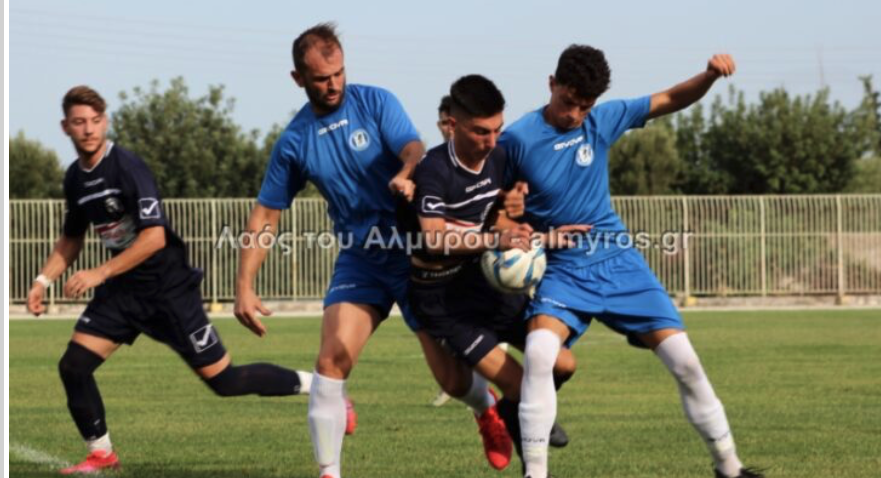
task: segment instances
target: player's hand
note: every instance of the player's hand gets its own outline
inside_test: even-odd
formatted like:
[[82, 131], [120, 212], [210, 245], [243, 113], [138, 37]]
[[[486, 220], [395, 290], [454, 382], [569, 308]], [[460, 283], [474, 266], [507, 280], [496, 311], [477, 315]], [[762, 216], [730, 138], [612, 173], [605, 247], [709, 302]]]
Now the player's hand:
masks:
[[531, 248], [531, 237], [533, 233], [532, 227], [527, 224], [520, 224], [513, 228], [501, 231], [499, 239], [499, 249], [503, 251], [518, 248], [524, 251], [529, 251]]
[[236, 295], [234, 314], [241, 324], [250, 330], [255, 334], [261, 337], [266, 335], [267, 330], [257, 315], [258, 311], [262, 316], [268, 316], [272, 315], [272, 311], [265, 307], [260, 299], [252, 289], [238, 291]]
[[416, 186], [413, 181], [405, 177], [396, 176], [389, 182], [389, 188], [394, 195], [399, 195], [405, 197], [408, 202], [412, 201], [415, 193]]
[[529, 193], [528, 186], [526, 182], [521, 181], [516, 183], [510, 191], [504, 191], [501, 193], [503, 197], [503, 205], [508, 218], [517, 218], [523, 216], [525, 209], [525, 196]]
[[107, 278], [106, 272], [100, 268], [94, 268], [80, 271], [74, 274], [67, 282], [64, 287], [64, 295], [69, 298], [77, 298], [85, 294], [88, 290], [104, 283]]
[[540, 234], [539, 239], [542, 246], [549, 249], [554, 249], [571, 248], [578, 245], [575, 238], [580, 235], [588, 232], [593, 227], [589, 225], [567, 225], [558, 228], [554, 228], [551, 232]]
[[34, 282], [27, 296], [27, 310], [36, 317], [38, 317], [46, 311], [46, 307], [43, 303], [45, 288], [40, 282]]
[[716, 54], [708, 61], [707, 70], [709, 72], [717, 77], [727, 77], [735, 73], [736, 66], [734, 60], [729, 54]]

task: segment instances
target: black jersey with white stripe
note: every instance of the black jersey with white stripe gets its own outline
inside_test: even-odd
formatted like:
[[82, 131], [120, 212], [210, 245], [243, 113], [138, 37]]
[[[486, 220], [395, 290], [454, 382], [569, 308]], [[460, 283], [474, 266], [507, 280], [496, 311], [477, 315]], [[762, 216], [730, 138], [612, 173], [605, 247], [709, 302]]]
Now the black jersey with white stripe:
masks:
[[122, 281], [167, 281], [171, 278], [166, 274], [180, 271], [182, 266], [188, 269], [185, 246], [182, 241], [169, 226], [153, 175], [144, 161], [133, 153], [108, 142], [106, 153], [95, 166], [88, 170], [82, 168], [78, 161], [74, 161], [67, 170], [64, 181], [64, 190], [66, 198], [66, 209], [63, 228], [64, 235], [71, 237], [84, 236], [90, 223], [103, 244], [114, 256], [122, 252], [134, 243], [139, 232], [147, 227], [160, 226], [165, 230], [166, 246], [138, 266], [116, 278]]
[[[495, 148], [485, 160], [479, 170], [473, 170], [460, 162], [455, 153], [452, 142], [448, 142], [431, 149], [416, 167], [413, 178], [417, 188], [411, 208], [410, 220], [406, 221], [406, 229], [419, 231], [418, 217], [436, 217], [444, 219], [447, 229], [473, 232], [488, 231], [494, 216], [494, 209], [504, 180], [506, 153], [502, 148]], [[423, 279], [449, 277], [455, 274], [463, 263], [473, 261], [479, 254], [445, 257], [429, 254], [423, 249], [414, 253], [421, 261], [444, 266], [430, 274], [425, 272]], [[414, 273], [420, 272], [416, 267]]]

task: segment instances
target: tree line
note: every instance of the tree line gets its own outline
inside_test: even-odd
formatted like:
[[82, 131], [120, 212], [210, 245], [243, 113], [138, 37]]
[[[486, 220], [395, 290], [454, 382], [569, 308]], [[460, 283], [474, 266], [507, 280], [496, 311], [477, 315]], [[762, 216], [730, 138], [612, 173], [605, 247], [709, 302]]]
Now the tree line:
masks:
[[[860, 77], [864, 90], [862, 102], [851, 111], [831, 99], [827, 88], [810, 95], [792, 96], [783, 88], [761, 93], [757, 102], [747, 104], [743, 92], [730, 88], [726, 99], [718, 95], [708, 108], [698, 104], [677, 115], [650, 122], [646, 128], [629, 132], [610, 150], [610, 185], [614, 195], [881, 193], [881, 99], [870, 77]], [[120, 105], [111, 115], [110, 139], [136, 152], [149, 164], [165, 197], [254, 197], [258, 193], [270, 152], [283, 126], [276, 124], [263, 136], [258, 130], [244, 131], [233, 119], [234, 99], [225, 97], [223, 86], [211, 86], [205, 96], [192, 97], [184, 79], [175, 77], [164, 91], [156, 80], [146, 90], [139, 87], [119, 95]], [[10, 198], [61, 198], [63, 171], [55, 153], [19, 131], [9, 142]], [[319, 196], [316, 188], [310, 184], [302, 195]]]

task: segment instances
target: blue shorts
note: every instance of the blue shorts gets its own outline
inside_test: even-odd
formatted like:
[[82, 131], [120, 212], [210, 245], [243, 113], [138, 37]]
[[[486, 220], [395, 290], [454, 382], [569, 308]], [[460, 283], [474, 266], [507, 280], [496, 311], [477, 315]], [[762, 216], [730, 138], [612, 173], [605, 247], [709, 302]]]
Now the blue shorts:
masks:
[[410, 259], [403, 251], [389, 250], [366, 250], [356, 246], [351, 248], [342, 250], [335, 264], [331, 281], [324, 300], [324, 308], [342, 302], [371, 305], [379, 312], [381, 320], [387, 318], [394, 303], [398, 303], [406, 324], [414, 332], [420, 329], [419, 323], [411, 311], [407, 298], [407, 290], [409, 279]]
[[587, 331], [592, 319], [596, 318], [612, 329], [627, 336], [632, 345], [643, 346], [635, 336], [667, 328], [685, 329], [681, 317], [667, 293], [638, 251], [630, 248], [612, 257], [590, 265], [575, 267], [565, 263], [549, 264], [545, 274], [526, 312], [526, 319], [542, 314], [554, 317], [565, 323], [573, 331], [565, 345], [570, 347]]

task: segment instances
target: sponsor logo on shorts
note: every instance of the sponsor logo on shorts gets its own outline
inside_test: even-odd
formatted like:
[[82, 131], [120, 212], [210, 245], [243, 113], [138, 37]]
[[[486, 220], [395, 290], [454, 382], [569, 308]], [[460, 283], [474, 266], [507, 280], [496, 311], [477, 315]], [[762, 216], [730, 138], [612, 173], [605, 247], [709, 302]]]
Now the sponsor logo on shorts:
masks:
[[78, 321], [80, 321], [87, 324], [91, 322], [92, 319], [84, 315], [83, 315], [79, 317]]
[[196, 353], [201, 353], [206, 350], [217, 344], [219, 340], [216, 332], [211, 324], [205, 326], [192, 333], [189, 337]]
[[358, 286], [354, 283], [349, 283], [347, 284], [341, 284], [333, 287], [329, 289], [328, 293], [330, 293], [338, 291], [354, 289]]
[[465, 355], [469, 355], [476, 347], [478, 345], [485, 339], [484, 334], [480, 334], [477, 339], [474, 340], [464, 352]]
[[561, 302], [557, 301], [553, 299], [543, 297], [539, 301], [543, 303], [548, 303], [560, 308], [567, 308], [567, 305]]

